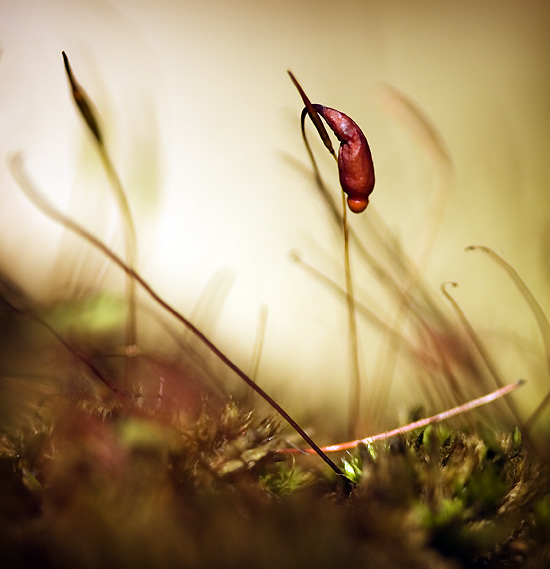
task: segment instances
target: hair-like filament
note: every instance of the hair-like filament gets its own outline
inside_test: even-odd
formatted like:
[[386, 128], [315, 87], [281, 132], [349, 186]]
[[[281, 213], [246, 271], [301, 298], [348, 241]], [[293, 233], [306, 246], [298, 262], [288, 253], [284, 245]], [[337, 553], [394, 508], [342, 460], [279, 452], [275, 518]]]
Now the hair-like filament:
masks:
[[[329, 453], [352, 449], [362, 444], [369, 444], [396, 436], [446, 420], [492, 402], [502, 397], [511, 393], [521, 386], [525, 384], [525, 380], [520, 379], [488, 394], [470, 401], [466, 403], [447, 410], [433, 416], [416, 421], [395, 429], [360, 439], [353, 440], [348, 442], [321, 447], [322, 452]], [[279, 453], [290, 454], [311, 454], [312, 449], [284, 448], [278, 451]]]

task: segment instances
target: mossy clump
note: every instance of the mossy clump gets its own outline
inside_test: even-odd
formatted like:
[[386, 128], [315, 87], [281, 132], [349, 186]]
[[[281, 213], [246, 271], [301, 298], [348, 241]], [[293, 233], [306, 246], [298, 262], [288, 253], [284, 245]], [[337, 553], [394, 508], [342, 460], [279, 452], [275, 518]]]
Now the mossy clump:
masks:
[[130, 406], [104, 412], [74, 405], [60, 409], [47, 420], [37, 421], [34, 429], [4, 432], [0, 439], [0, 508], [2, 555], [9, 567], [235, 567], [321, 567], [338, 564], [375, 567], [523, 567], [528, 561], [538, 568], [550, 562], [547, 540], [550, 524], [550, 468], [523, 447], [517, 433], [503, 434], [488, 432], [468, 433], [430, 428], [369, 449], [365, 447], [340, 459], [343, 471], [354, 482], [350, 495], [324, 465], [276, 452], [285, 444], [277, 420], [261, 419], [231, 400], [218, 415], [206, 405], [195, 421], [180, 421]]

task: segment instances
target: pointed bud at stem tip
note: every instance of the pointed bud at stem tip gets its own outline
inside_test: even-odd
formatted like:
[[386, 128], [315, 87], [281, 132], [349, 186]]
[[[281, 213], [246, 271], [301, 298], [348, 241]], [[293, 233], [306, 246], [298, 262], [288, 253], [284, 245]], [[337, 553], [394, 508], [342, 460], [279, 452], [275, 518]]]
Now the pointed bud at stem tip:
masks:
[[337, 158], [329, 136], [320, 117], [315, 107], [311, 102], [305, 93], [297, 80], [290, 70], [287, 71], [293, 83], [300, 95], [305, 106], [305, 108], [302, 112], [301, 118], [302, 132], [305, 138], [304, 126], [304, 122], [306, 114], [308, 115], [316, 128], [320, 137], [330, 154]]
[[[383, 433], [352, 441], [320, 448], [325, 453], [334, 452], [351, 449], [363, 444], [369, 444], [378, 441], [383, 440], [421, 428], [425, 427], [431, 424], [443, 421], [455, 416], [492, 402], [514, 391], [527, 382], [523, 378], [519, 380], [502, 387], [499, 389], [486, 395], [438, 414]], [[311, 453], [312, 449], [285, 448], [278, 451], [286, 454]]]
[[90, 103], [86, 94], [80, 85], [76, 81], [72, 72], [68, 58], [65, 52], [63, 50], [62, 54], [64, 62], [66, 73], [71, 87], [73, 98], [84, 120], [99, 144], [103, 146], [103, 138]]

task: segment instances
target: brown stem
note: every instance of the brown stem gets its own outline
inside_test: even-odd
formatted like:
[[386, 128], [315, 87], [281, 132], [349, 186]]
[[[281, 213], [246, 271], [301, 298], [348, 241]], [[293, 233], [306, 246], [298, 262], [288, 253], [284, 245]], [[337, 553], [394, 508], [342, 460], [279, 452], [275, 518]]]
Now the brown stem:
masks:
[[158, 295], [154, 290], [134, 269], [130, 267], [103, 242], [50, 204], [30, 183], [23, 169], [20, 155], [15, 155], [10, 162], [10, 169], [23, 192], [38, 209], [47, 216], [86, 241], [107, 257], [130, 277], [134, 279], [153, 300], [191, 331], [211, 352], [258, 394], [288, 422], [321, 459], [339, 476], [345, 477], [338, 467], [320, 448], [297, 422], [268, 394], [251, 379], [218, 348], [197, 328], [186, 318]]

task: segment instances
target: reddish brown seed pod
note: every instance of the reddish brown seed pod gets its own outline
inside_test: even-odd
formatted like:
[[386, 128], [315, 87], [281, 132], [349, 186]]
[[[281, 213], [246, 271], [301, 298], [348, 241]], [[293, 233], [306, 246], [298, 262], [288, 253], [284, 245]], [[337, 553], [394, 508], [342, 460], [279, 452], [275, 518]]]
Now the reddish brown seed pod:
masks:
[[348, 195], [347, 202], [350, 210], [355, 213], [359, 213], [365, 210], [369, 202], [369, 195], [373, 192], [375, 181], [374, 166], [369, 146], [365, 136], [359, 127], [350, 117], [339, 111], [319, 104], [312, 104], [316, 111], [326, 122], [341, 143], [338, 155], [339, 178], [343, 191]]

